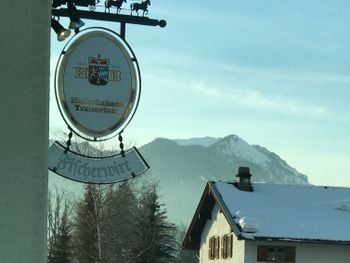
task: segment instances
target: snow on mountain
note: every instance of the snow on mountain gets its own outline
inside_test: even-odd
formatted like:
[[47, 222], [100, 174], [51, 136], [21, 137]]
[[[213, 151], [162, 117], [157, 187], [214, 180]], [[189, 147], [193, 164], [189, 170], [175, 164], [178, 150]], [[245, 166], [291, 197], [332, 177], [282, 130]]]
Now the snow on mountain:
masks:
[[263, 178], [258, 179], [258, 181], [273, 182], [293, 184], [304, 184], [308, 182], [306, 176], [300, 173], [294, 168], [288, 165], [287, 162], [282, 159], [276, 154], [259, 145], [251, 145], [236, 135], [230, 135], [224, 138], [216, 138], [210, 137], [186, 139], [181, 139], [175, 140], [179, 146], [184, 146], [195, 145], [209, 147], [215, 151], [217, 155], [221, 156], [229, 163], [234, 164], [239, 163], [242, 165], [247, 164], [248, 166], [255, 165], [253, 171], [259, 170], [264, 172]]
[[207, 137], [202, 137], [186, 139], [176, 139], [173, 141], [177, 142], [178, 145], [183, 145], [181, 146], [188, 145], [199, 145], [204, 147], [208, 147], [220, 140], [223, 138], [218, 138], [206, 136]]
[[247, 166], [251, 166], [253, 173], [258, 175], [258, 177], [253, 178], [253, 180], [265, 182], [270, 182], [290, 184], [307, 184], [308, 182], [307, 177], [303, 174], [299, 173], [296, 169], [288, 165], [287, 162], [282, 159], [276, 154], [259, 145], [251, 145], [236, 135], [231, 135], [224, 138], [210, 147], [213, 147], [217, 153], [223, 155], [227, 162], [234, 164], [240, 163], [242, 165], [246, 164]]
[[269, 170], [272, 169], [275, 171], [276, 175], [281, 176], [287, 171], [289, 172], [290, 177], [294, 179], [294, 183], [293, 181], [292, 184], [305, 184], [306, 179], [307, 180], [306, 176], [297, 171], [296, 169], [288, 165], [288, 164], [285, 160], [281, 159], [278, 155], [272, 152], [261, 146], [257, 145], [252, 145], [252, 148], [253, 147], [262, 153], [269, 157], [269, 161], [267, 169]]
[[258, 149], [253, 147], [236, 135], [230, 135], [217, 143], [216, 148], [229, 158], [233, 156], [243, 159], [247, 160], [258, 165], [260, 165], [267, 169], [269, 161], [269, 157]]

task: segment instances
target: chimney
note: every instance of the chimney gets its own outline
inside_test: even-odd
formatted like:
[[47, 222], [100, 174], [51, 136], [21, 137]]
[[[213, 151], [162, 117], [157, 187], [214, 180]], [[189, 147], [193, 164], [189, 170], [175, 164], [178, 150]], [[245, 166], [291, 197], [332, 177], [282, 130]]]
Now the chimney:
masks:
[[238, 169], [238, 173], [236, 176], [236, 180], [235, 184], [237, 188], [243, 191], [252, 192], [253, 192], [253, 190], [250, 178], [251, 178], [250, 169], [249, 167], [239, 167]]

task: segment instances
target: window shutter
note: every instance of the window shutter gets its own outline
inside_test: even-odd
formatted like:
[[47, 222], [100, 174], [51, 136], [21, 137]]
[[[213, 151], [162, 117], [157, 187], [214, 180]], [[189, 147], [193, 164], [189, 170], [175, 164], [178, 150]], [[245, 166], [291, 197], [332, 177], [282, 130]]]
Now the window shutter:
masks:
[[221, 237], [221, 254], [222, 258], [226, 258], [226, 256], [224, 254], [224, 241], [225, 235]]
[[228, 242], [227, 254], [228, 254], [227, 256], [231, 258], [232, 258], [233, 253], [232, 252], [233, 246], [232, 248], [233, 242], [233, 236], [231, 233], [228, 237], [227, 244]]
[[260, 262], [265, 262], [267, 261], [267, 257], [268, 247], [266, 246], [258, 246], [257, 251], [257, 261]]
[[295, 262], [296, 260], [296, 251], [295, 247], [286, 247], [285, 252], [285, 258], [287, 262]]
[[220, 241], [219, 243], [219, 237], [216, 237], [215, 240], [215, 258], [217, 258], [218, 260], [219, 256], [219, 245]]
[[212, 259], [212, 255], [211, 257], [212, 253], [212, 238], [213, 237], [209, 238], [209, 245], [208, 258], [211, 259]]

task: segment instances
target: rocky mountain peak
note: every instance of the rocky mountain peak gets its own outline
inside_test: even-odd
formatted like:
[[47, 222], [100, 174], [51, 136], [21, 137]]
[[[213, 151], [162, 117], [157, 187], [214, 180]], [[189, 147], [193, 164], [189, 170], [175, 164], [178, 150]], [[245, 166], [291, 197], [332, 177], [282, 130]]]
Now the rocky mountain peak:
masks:
[[222, 154], [226, 156], [226, 158], [236, 157], [241, 159], [248, 160], [248, 161], [262, 166], [266, 168], [269, 162], [269, 159], [264, 153], [253, 147], [245, 141], [236, 135], [231, 135], [224, 138], [218, 142], [213, 146], [217, 152]]

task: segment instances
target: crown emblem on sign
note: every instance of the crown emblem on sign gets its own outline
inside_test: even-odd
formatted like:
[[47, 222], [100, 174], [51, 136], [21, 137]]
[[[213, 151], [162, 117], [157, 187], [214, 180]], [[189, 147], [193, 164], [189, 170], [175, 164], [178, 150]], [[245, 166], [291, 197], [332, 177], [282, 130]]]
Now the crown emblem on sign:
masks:
[[102, 59], [100, 54], [98, 54], [97, 57], [89, 57], [88, 61], [89, 65], [89, 82], [93, 85], [102, 86], [107, 84], [109, 79], [109, 67], [110, 61], [107, 57]]
[[97, 58], [93, 57], [89, 57], [88, 62], [89, 60], [89, 64], [94, 65], [92, 64], [101, 65], [108, 65], [110, 64], [110, 60], [108, 58], [104, 58], [102, 59], [100, 54], [98, 54]]

